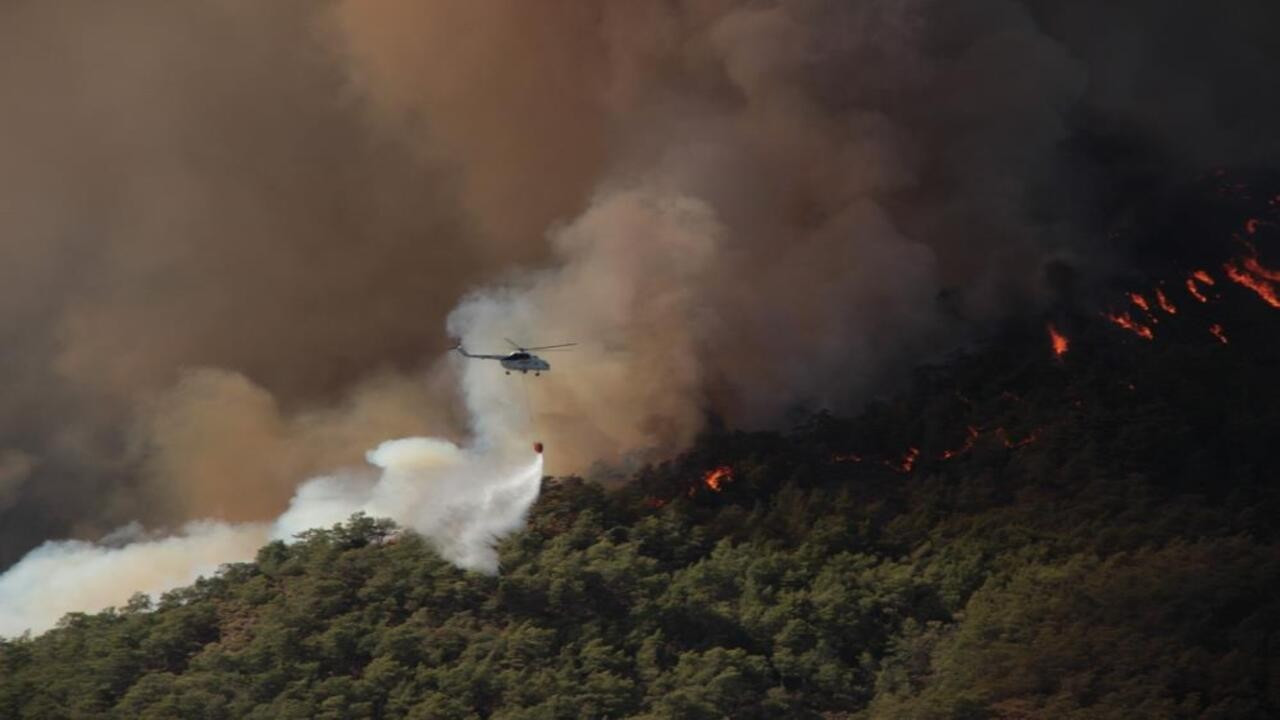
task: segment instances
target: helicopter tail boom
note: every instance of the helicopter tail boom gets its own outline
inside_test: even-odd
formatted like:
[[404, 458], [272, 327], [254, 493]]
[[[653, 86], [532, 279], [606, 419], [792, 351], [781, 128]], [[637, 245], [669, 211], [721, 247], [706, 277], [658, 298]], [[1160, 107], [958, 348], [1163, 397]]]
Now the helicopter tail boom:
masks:
[[500, 360], [507, 356], [502, 355], [482, 354], [474, 354], [467, 352], [461, 342], [460, 342], [455, 345], [453, 349], [465, 357], [475, 359], [489, 359]]

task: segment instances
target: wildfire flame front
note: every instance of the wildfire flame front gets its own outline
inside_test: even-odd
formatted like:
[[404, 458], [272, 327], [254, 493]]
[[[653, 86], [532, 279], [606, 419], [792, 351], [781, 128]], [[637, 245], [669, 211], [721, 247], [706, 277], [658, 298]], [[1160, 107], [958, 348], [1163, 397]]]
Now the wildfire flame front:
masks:
[[907, 474], [912, 471], [921, 451], [916, 447], [910, 447], [899, 462], [885, 461], [885, 464], [892, 469], [900, 473]]
[[1132, 317], [1128, 312], [1118, 314], [1106, 314], [1105, 317], [1114, 324], [1131, 332], [1147, 340], [1154, 340], [1154, 333], [1151, 328], [1136, 321]]
[[1055, 356], [1062, 357], [1069, 350], [1069, 341], [1067, 337], [1059, 332], [1051, 323], [1047, 328], [1051, 341], [1051, 345]]
[[726, 465], [717, 467], [707, 472], [704, 477], [704, 484], [710, 489], [715, 492], [721, 492], [725, 483], [733, 480], [733, 472], [731, 467]]
[[1280, 308], [1280, 295], [1275, 286], [1264, 277], [1260, 277], [1245, 270], [1233, 263], [1227, 263], [1223, 268], [1230, 279], [1238, 284], [1251, 290], [1269, 305], [1275, 308]]

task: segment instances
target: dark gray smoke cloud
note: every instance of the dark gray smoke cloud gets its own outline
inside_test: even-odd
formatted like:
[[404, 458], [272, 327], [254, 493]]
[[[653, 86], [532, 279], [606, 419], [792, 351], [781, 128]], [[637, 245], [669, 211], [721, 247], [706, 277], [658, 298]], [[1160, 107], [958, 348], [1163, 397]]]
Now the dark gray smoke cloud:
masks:
[[[1043, 297], [1042, 267], [1055, 258], [1089, 269], [1114, 262], [1100, 232], [1127, 195], [1222, 164], [1274, 162], [1279, 114], [1274, 3], [1192, 4], [907, 0], [689, 0], [657, 3], [401, 0], [122, 2], [8, 2], [0, 12], [0, 522], [0, 566], [47, 535], [93, 535], [132, 519], [169, 524], [204, 517], [250, 522], [276, 516], [308, 475], [354, 462], [385, 437], [462, 433], [452, 365], [431, 366], [450, 328], [483, 351], [512, 335], [533, 342], [585, 342], [531, 393], [532, 420], [567, 470], [690, 439], [711, 409], [743, 422], [768, 423], [796, 404], [848, 406], [910, 364]], [[507, 413], [511, 399], [498, 392], [480, 402]]]

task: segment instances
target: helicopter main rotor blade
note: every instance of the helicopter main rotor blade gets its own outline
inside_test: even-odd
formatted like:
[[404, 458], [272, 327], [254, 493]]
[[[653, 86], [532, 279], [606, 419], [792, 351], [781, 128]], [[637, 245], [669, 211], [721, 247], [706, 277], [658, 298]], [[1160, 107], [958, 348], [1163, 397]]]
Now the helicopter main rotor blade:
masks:
[[566, 343], [554, 345], [542, 346], [527, 348], [522, 348], [523, 350], [530, 351], [547, 350], [565, 348], [576, 346], [578, 343]]
[[505, 341], [518, 351], [522, 351], [527, 350], [516, 343], [512, 340], [504, 337]]

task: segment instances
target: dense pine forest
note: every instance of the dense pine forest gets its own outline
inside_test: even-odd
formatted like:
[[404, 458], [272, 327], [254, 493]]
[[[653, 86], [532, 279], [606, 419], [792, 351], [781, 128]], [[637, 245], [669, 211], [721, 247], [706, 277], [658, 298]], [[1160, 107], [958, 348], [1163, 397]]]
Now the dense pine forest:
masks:
[[996, 342], [918, 373], [911, 389], [850, 419], [811, 414], [788, 433], [709, 432], [688, 452], [611, 489], [577, 479], [548, 480], [526, 529], [503, 542], [498, 577], [460, 571], [441, 560], [423, 540], [370, 517], [262, 548], [254, 563], [229, 566], [193, 586], [102, 613], [67, 616], [54, 631], [0, 644], [0, 716], [8, 718], [957, 718], [1249, 718], [1280, 714], [1280, 546], [1277, 542], [1276, 439], [1280, 410], [1271, 315], [1241, 295], [1230, 346], [1205, 333], [1151, 342], [1101, 320], [1077, 320], [1061, 357], [1040, 325], [1011, 329]]
[[445, 562], [420, 538], [369, 516], [262, 548], [253, 563], [232, 565], [193, 586], [96, 614], [72, 614], [46, 634], [0, 641], [0, 718], [412, 718], [423, 720], [594, 718], [796, 718], [1007, 719], [1259, 718], [1280, 716], [1280, 539], [1277, 535], [1280, 407], [1278, 310], [1260, 289], [1230, 277], [1232, 261], [1212, 260], [1200, 276], [1192, 265], [1115, 288], [1115, 304], [1100, 311], [1072, 308], [1003, 329], [987, 342], [917, 371], [910, 382], [851, 417], [801, 413], [789, 432], [736, 432], [716, 425], [681, 455], [608, 487], [574, 478], [548, 479], [524, 530], [502, 541], [499, 576], [463, 572]]

